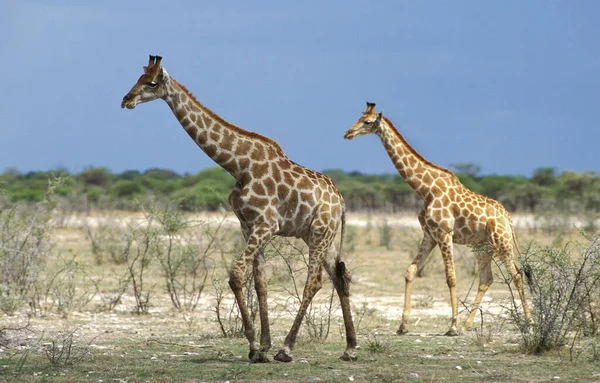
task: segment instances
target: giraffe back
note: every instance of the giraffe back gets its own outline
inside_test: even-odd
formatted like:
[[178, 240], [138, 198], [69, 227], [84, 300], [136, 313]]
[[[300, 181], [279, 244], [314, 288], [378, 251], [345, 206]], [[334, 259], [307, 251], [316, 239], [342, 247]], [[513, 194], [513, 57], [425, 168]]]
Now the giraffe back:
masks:
[[489, 236], [490, 221], [493, 221], [497, 232], [502, 236], [512, 234], [512, 219], [502, 204], [495, 200], [472, 191], [465, 187], [455, 176], [435, 179], [424, 202], [423, 215], [423, 220], [427, 227], [439, 227], [453, 233], [453, 242], [459, 244], [483, 243]]

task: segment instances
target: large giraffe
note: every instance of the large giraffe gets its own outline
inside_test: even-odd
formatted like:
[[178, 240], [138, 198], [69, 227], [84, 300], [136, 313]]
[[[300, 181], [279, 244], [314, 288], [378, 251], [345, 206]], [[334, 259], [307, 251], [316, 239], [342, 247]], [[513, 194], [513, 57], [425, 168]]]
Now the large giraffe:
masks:
[[[340, 300], [345, 325], [347, 346], [341, 358], [345, 360], [352, 360], [357, 345], [349, 299], [349, 285], [350, 275], [341, 258], [341, 246], [337, 257], [329, 250], [340, 226], [343, 241], [345, 222], [345, 209], [344, 200], [329, 177], [296, 164], [286, 156], [277, 142], [259, 134], [242, 129], [229, 123], [197, 101], [187, 89], [168, 74], [162, 66], [160, 56], [150, 56], [149, 64], [144, 68], [144, 72], [123, 100], [121, 106], [132, 110], [138, 104], [161, 98], [167, 103], [187, 133], [206, 154], [236, 179], [236, 184], [229, 197], [229, 202], [240, 223], [246, 242], [244, 253], [232, 264], [229, 282], [242, 316], [245, 335], [249, 343], [249, 359], [253, 362], [269, 362], [266, 354], [271, 344], [267, 305], [267, 283], [263, 268], [264, 259], [263, 248], [273, 235], [302, 238], [309, 247], [308, 275], [299, 310], [281, 349], [275, 356], [275, 360], [286, 362], [292, 361], [291, 352], [295, 344], [302, 320], [313, 297], [321, 287], [323, 265], [331, 278]], [[258, 301], [261, 326], [260, 346], [256, 341], [254, 325], [249, 312], [243, 291], [243, 278], [246, 270], [251, 262]]]
[[451, 327], [445, 335], [458, 336], [458, 305], [456, 293], [456, 280], [453, 255], [453, 244], [482, 244], [486, 252], [477, 255], [480, 277], [478, 291], [464, 327], [470, 328], [485, 292], [493, 282], [491, 266], [492, 257], [495, 253], [509, 270], [521, 300], [525, 316], [531, 321], [531, 316], [524, 293], [521, 273], [513, 258], [513, 243], [518, 247], [510, 215], [499, 202], [473, 192], [465, 187], [452, 172], [428, 161], [409, 145], [390, 120], [375, 111], [375, 104], [367, 102], [367, 109], [359, 119], [343, 136], [348, 139], [371, 133], [379, 136], [388, 154], [402, 178], [414, 189], [424, 202], [418, 218], [424, 234], [418, 253], [405, 274], [405, 297], [402, 321], [397, 334], [407, 334], [410, 311], [412, 282], [419, 267], [427, 258], [436, 245], [440, 247], [445, 267], [446, 277], [451, 299], [452, 313]]

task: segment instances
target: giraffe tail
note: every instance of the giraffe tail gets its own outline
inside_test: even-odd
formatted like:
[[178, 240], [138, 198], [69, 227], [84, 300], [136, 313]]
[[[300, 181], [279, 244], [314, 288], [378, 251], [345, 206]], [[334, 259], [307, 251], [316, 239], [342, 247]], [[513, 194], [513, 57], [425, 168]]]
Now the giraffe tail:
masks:
[[[528, 264], [523, 264], [525, 265], [521, 265], [521, 268], [516, 267], [523, 275], [524, 273], [529, 288], [531, 293], [534, 289], [533, 280], [533, 274], [531, 268]], [[523, 257], [518, 244], [516, 232], [513, 224], [511, 219], [510, 225], [511, 226], [513, 242], [520, 259], [524, 258]]]
[[345, 206], [342, 211], [341, 220], [342, 220], [341, 227], [341, 237], [339, 251], [336, 258], [335, 270], [336, 274], [336, 279], [335, 283], [341, 284], [341, 289], [346, 297], [350, 295], [349, 286], [351, 281], [351, 277], [350, 273], [347, 269], [345, 264], [342, 260], [342, 251], [345, 233], [346, 220], [345, 217]]

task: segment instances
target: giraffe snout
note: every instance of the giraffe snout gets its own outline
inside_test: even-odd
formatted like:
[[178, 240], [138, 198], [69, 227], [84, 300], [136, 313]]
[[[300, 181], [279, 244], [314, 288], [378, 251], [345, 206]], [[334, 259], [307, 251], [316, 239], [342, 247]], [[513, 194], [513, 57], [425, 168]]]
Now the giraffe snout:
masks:
[[121, 108], [123, 108], [127, 107], [128, 109], [132, 109], [135, 107], [135, 103], [133, 101], [132, 103], [132, 98], [130, 94], [128, 94], [124, 96], [121, 103]]

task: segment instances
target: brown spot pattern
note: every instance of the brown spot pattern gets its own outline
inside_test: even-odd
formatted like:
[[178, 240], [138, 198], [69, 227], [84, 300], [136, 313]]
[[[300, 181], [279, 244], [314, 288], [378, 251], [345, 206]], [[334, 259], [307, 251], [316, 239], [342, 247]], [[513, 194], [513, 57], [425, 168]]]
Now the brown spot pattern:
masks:
[[[360, 120], [353, 125], [348, 134], [354, 129], [362, 134], [373, 133], [379, 135], [390, 158], [395, 165], [399, 173], [424, 201], [424, 205], [419, 215], [419, 221], [425, 234], [419, 252], [406, 273], [406, 292], [410, 294], [413, 279], [419, 267], [435, 246], [439, 246], [443, 257], [451, 299], [452, 311], [452, 324], [448, 334], [457, 335], [458, 311], [457, 298], [455, 289], [456, 281], [453, 256], [453, 243], [466, 244], [485, 243], [489, 242], [496, 253], [501, 254], [513, 274], [515, 285], [522, 301], [525, 316], [530, 317], [520, 280], [520, 275], [515, 273], [511, 242], [515, 241], [510, 216], [499, 202], [475, 193], [464, 187], [453, 173], [428, 161], [409, 145], [389, 119], [375, 112], [374, 105], [370, 104]], [[479, 288], [472, 311], [466, 323], [471, 324], [487, 287], [491, 283], [488, 278], [492, 271], [483, 269]], [[410, 295], [406, 295], [402, 323], [398, 331], [401, 334], [406, 334], [410, 315]], [[362, 123], [367, 118], [378, 121], [378, 126], [367, 132]]]
[[[344, 208], [343, 199], [329, 178], [300, 166], [288, 159], [277, 142], [267, 137], [240, 128], [228, 122], [198, 102], [186, 88], [171, 77], [167, 83], [168, 95], [165, 99], [182, 125], [205, 153], [236, 178], [236, 185], [229, 198], [232, 207], [241, 224], [244, 235], [248, 238], [244, 252], [234, 263], [230, 273], [230, 283], [241, 311], [247, 311], [247, 307], [242, 298], [243, 278], [246, 268], [253, 263], [265, 244], [272, 235], [292, 236], [305, 239], [309, 245], [311, 257], [318, 260], [317, 265], [311, 265], [305, 291], [317, 291], [320, 285], [324, 257], [329, 256], [328, 250], [340, 225]], [[252, 350], [258, 349], [255, 339], [253, 323], [245, 321], [243, 325]], [[260, 271], [255, 271], [255, 282], [257, 293], [262, 297], [266, 292], [266, 283]], [[344, 318], [350, 318], [350, 307], [346, 292], [340, 295]], [[348, 348], [353, 349], [356, 345], [356, 339], [351, 322], [347, 334]], [[292, 328], [287, 339], [295, 339], [291, 342], [286, 340], [286, 347], [293, 347], [298, 329]], [[311, 297], [305, 297], [298, 314], [303, 316]], [[266, 316], [266, 312], [259, 299], [261, 322]], [[328, 270], [334, 277], [334, 286], [340, 286], [335, 270]], [[146, 72], [156, 76], [158, 72], [156, 64]], [[330, 260], [326, 265], [335, 265], [335, 260]], [[268, 321], [262, 324], [268, 329]]]

